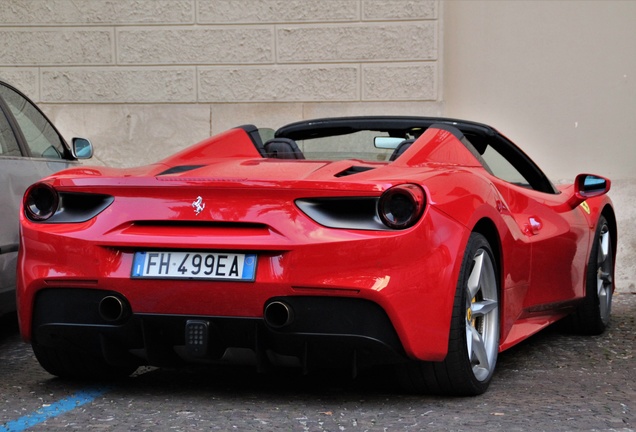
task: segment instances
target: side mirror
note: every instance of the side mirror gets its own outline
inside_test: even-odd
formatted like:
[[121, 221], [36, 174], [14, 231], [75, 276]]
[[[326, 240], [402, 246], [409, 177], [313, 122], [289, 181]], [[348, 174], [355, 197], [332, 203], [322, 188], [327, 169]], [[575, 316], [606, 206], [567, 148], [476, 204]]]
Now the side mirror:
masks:
[[77, 159], [90, 159], [93, 155], [93, 148], [92, 144], [88, 139], [75, 137], [72, 140], [73, 153]]
[[611, 184], [611, 180], [599, 176], [588, 174], [579, 174], [575, 180], [575, 192], [579, 198], [585, 199], [605, 194], [610, 191]]
[[589, 198], [603, 195], [609, 192], [611, 185], [611, 181], [608, 179], [600, 176], [589, 174], [580, 174], [575, 178], [574, 187], [574, 195], [570, 201], [571, 206], [574, 208]]

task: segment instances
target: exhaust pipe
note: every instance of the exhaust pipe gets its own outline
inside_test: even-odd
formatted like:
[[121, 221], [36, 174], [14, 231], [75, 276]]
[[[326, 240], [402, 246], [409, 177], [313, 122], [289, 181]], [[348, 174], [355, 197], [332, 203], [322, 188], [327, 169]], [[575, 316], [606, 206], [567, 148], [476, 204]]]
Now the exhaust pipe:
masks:
[[267, 325], [273, 328], [281, 328], [291, 324], [294, 320], [294, 312], [290, 305], [281, 301], [273, 301], [266, 306], [264, 312], [264, 319]]
[[120, 320], [128, 315], [128, 305], [119, 298], [115, 296], [105, 296], [99, 303], [98, 309], [100, 317], [106, 321], [112, 322]]

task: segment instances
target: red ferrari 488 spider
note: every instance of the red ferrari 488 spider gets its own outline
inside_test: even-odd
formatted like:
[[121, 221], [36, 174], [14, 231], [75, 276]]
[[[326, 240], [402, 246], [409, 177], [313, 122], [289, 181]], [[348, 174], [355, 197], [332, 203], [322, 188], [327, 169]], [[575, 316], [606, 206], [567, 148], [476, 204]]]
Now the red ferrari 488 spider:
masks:
[[31, 186], [22, 200], [18, 298], [20, 330], [44, 369], [63, 378], [98, 378], [126, 376], [141, 365], [174, 366], [191, 362], [217, 364], [249, 362], [264, 370], [272, 366], [292, 366], [306, 372], [319, 367], [346, 366], [354, 370], [371, 365], [394, 365], [397, 377], [407, 390], [468, 396], [485, 392], [491, 380], [499, 353], [563, 317], [581, 333], [600, 334], [609, 323], [617, 236], [616, 219], [609, 196], [610, 180], [583, 173], [571, 184], [556, 187], [518, 147], [488, 125], [451, 119], [415, 117], [352, 117], [302, 121], [274, 130], [244, 125], [203, 141], [153, 165], [132, 169], [85, 167], [66, 170]]

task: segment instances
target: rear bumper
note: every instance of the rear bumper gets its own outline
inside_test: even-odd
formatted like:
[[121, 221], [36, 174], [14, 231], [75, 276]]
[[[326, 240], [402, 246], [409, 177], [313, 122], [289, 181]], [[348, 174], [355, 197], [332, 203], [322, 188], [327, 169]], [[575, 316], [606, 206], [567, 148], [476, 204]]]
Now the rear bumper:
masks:
[[[420, 224], [408, 230], [375, 232], [325, 228], [299, 217], [289, 226], [290, 217], [265, 212], [263, 217], [274, 218], [281, 226], [217, 223], [198, 225], [178, 224], [160, 229], [152, 224], [113, 224], [111, 220], [96, 218], [83, 224], [38, 224], [22, 220], [21, 251], [18, 260], [18, 313], [22, 337], [27, 341], [37, 337], [35, 328], [41, 324], [89, 324], [85, 322], [44, 320], [47, 312], [37, 306], [39, 295], [48, 290], [66, 290], [112, 292], [126, 298], [135, 317], [160, 316], [183, 316], [221, 322], [223, 317], [251, 322], [263, 318], [264, 309], [272, 299], [282, 297], [340, 298], [375, 304], [390, 321], [389, 327], [398, 335], [399, 345], [408, 358], [429, 361], [442, 361], [447, 354], [450, 320], [463, 249], [469, 232], [466, 228], [431, 207]], [[135, 251], [194, 250], [256, 254], [258, 258], [255, 280], [250, 282], [131, 278]], [[285, 329], [270, 329], [270, 340], [278, 340], [273, 336], [286, 335], [290, 344], [295, 346], [296, 337], [287, 334]], [[303, 337], [314, 340], [324, 332], [319, 328]], [[71, 314], [87, 306], [79, 303]], [[116, 325], [112, 323], [92, 323], [96, 325]]]
[[[100, 290], [74, 289], [47, 289], [39, 292], [36, 298], [33, 342], [40, 345], [86, 351], [104, 358], [113, 365], [133, 364], [169, 367], [189, 363], [228, 363], [255, 364], [260, 370], [272, 366], [288, 366], [301, 368], [305, 371], [323, 367], [342, 366], [358, 367], [367, 365], [397, 363], [407, 359], [396, 332], [386, 314], [379, 305], [367, 300], [338, 297], [278, 297], [270, 300], [285, 303], [293, 312], [293, 317], [286, 325], [273, 327], [263, 318], [143, 314], [131, 313], [125, 298], [117, 293]], [[100, 302], [110, 295], [122, 300], [122, 315], [100, 313]]]

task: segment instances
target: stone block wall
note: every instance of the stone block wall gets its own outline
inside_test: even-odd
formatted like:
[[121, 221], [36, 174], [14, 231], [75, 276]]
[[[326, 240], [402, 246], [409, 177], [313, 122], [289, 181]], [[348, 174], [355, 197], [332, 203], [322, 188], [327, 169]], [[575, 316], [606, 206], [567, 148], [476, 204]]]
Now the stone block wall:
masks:
[[22, 89], [46, 111], [68, 140], [77, 134], [94, 140], [97, 160], [112, 166], [131, 166], [148, 163], [226, 128], [246, 123], [276, 127], [288, 122], [318, 116], [381, 114], [441, 115], [440, 6], [437, 0], [4, 0], [0, 12], [0, 78]]

